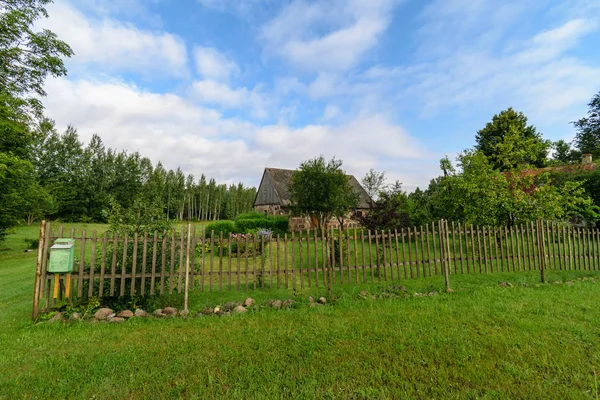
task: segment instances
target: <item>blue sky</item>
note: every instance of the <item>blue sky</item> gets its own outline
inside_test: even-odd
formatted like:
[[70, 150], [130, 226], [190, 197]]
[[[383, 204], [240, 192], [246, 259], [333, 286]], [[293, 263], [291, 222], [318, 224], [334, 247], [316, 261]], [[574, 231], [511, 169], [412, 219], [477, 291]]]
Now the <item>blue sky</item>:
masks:
[[510, 106], [524, 112], [547, 139], [572, 139], [573, 130], [569, 122], [586, 115], [589, 100], [600, 88], [600, 2], [596, 0], [368, 0], [99, 0], [58, 0], [48, 8], [50, 18], [39, 25], [51, 29], [74, 48], [75, 56], [67, 62], [69, 76], [47, 80], [47, 113], [61, 129], [72, 123], [86, 142], [96, 132], [109, 147], [138, 151], [169, 168], [180, 168], [199, 177], [202, 172], [221, 181], [257, 185], [264, 167], [296, 168], [300, 162], [318, 155], [343, 159], [345, 169], [361, 178], [370, 168], [386, 172], [390, 180], [400, 180], [408, 190], [424, 186], [439, 173], [438, 160], [473, 146], [475, 134], [496, 113]]

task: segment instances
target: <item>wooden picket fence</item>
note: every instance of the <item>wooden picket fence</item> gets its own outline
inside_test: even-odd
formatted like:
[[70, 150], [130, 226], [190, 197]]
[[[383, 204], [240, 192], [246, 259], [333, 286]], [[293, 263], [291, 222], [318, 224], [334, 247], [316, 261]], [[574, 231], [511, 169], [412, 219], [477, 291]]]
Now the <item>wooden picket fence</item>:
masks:
[[[33, 316], [56, 305], [57, 301], [132, 295], [142, 296], [181, 293], [184, 288], [201, 291], [282, 288], [329, 287], [333, 285], [381, 282], [443, 275], [448, 288], [451, 274], [475, 274], [518, 271], [539, 271], [544, 282], [546, 269], [567, 270], [600, 270], [600, 232], [596, 229], [577, 228], [553, 222], [539, 221], [511, 227], [497, 227], [467, 226], [442, 220], [430, 225], [392, 231], [332, 230], [318, 232], [314, 230], [271, 237], [232, 235], [225, 237], [196, 231], [194, 226], [182, 229], [130, 237], [107, 233], [65, 232], [61, 225], [55, 233], [50, 223], [41, 222], [34, 294]], [[66, 275], [58, 276], [60, 289], [57, 299], [53, 295], [56, 276], [46, 273], [50, 249], [56, 238], [69, 237], [75, 240], [75, 263], [70, 283], [69, 298], [65, 298]]]

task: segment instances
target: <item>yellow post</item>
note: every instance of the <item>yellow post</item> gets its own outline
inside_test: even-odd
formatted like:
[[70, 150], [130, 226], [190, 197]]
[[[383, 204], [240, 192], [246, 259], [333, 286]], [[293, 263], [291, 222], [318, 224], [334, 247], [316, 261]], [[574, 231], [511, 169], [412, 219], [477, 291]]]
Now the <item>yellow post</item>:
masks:
[[55, 280], [54, 285], [53, 298], [57, 298], [58, 296], [59, 288], [60, 276], [59, 274], [55, 274]]
[[65, 294], [65, 296], [68, 300], [70, 297], [71, 279], [71, 275], [70, 273], [66, 275]]

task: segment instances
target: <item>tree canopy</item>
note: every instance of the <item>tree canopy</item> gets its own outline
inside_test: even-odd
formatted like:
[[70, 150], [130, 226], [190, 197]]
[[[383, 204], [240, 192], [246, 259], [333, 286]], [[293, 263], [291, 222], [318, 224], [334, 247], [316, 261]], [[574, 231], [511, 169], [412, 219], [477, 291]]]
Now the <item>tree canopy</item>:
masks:
[[307, 216], [316, 223], [318, 229], [325, 228], [328, 221], [333, 217], [337, 217], [343, 225], [343, 220], [350, 210], [355, 209], [358, 203], [358, 197], [354, 192], [346, 174], [341, 168], [343, 162], [334, 158], [327, 162], [323, 156], [301, 162], [299, 169], [292, 176], [289, 189], [296, 213]]
[[577, 148], [581, 154], [591, 154], [596, 159], [600, 158], [600, 91], [592, 99], [588, 104], [589, 108], [587, 117], [582, 118], [572, 123], [576, 129], [576, 134], [574, 142]]
[[492, 167], [502, 171], [506, 171], [525, 166], [542, 167], [546, 166], [548, 153], [552, 142], [544, 140], [533, 125], [528, 125], [528, 118], [522, 113], [509, 108], [492, 117], [492, 121], [487, 123], [485, 127], [477, 132], [475, 148], [487, 157]]

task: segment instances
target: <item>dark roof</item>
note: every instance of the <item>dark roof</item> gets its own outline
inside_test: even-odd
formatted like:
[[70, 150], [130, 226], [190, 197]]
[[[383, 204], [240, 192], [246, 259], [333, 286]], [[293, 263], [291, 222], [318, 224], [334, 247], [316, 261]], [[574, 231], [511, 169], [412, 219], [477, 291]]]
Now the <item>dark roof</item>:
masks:
[[[291, 181], [291, 178], [295, 170], [272, 168], [265, 168], [265, 173], [269, 178], [283, 206], [289, 206], [292, 204], [291, 199], [291, 195], [289, 189], [289, 185]], [[370, 198], [368, 194], [356, 178], [352, 175], [346, 175], [353, 190], [358, 196], [358, 209], [365, 209], [369, 208], [369, 204]]]

